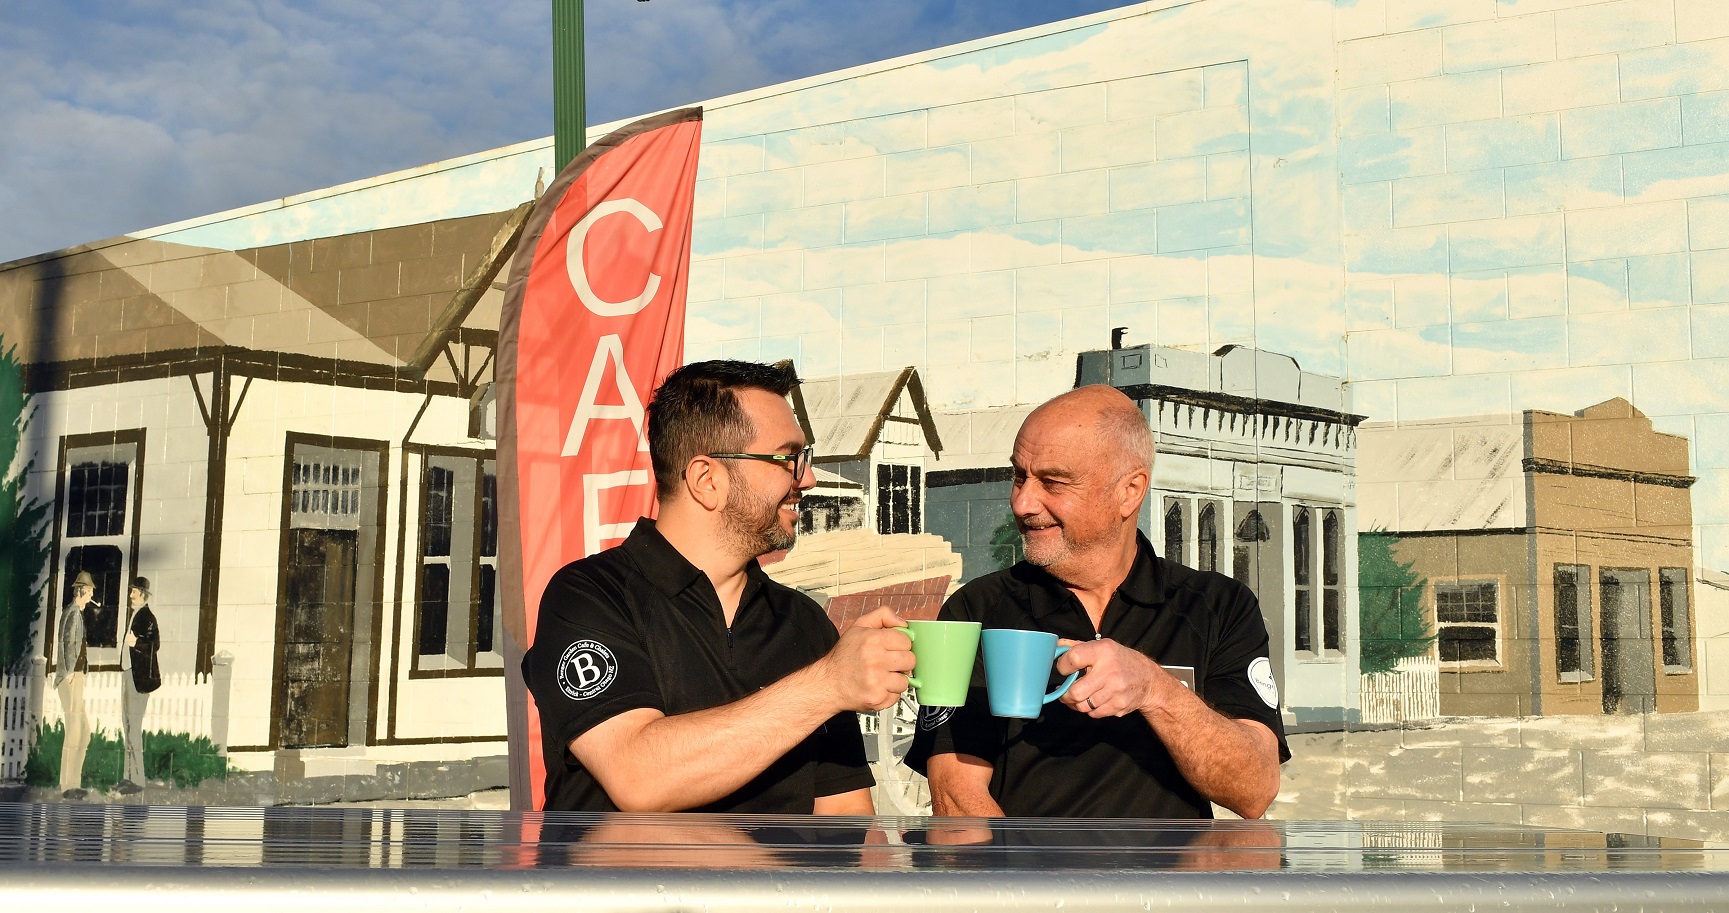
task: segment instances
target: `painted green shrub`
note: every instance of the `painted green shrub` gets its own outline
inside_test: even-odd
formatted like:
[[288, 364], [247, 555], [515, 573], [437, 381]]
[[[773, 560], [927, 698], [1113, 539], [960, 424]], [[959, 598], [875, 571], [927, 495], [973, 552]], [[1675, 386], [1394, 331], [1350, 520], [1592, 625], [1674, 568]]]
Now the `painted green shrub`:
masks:
[[[232, 769], [209, 738], [181, 733], [144, 731], [145, 776], [152, 781], [167, 782], [179, 788], [193, 788], [208, 779], [225, 779]], [[98, 730], [92, 733], [83, 770], [83, 787], [91, 790], [106, 791], [115, 786], [123, 776], [123, 746], [118, 736]], [[32, 786], [52, 787], [56, 785], [64, 736], [63, 724], [57, 722], [52, 726], [39, 724], [33, 746], [26, 761], [25, 783]]]
[[1413, 572], [1411, 565], [1399, 562], [1392, 551], [1398, 537], [1388, 533], [1375, 531], [1361, 533], [1358, 538], [1359, 564], [1359, 594], [1361, 618], [1360, 672], [1367, 675], [1393, 672], [1400, 659], [1424, 655], [1431, 649], [1435, 636], [1422, 611], [1421, 596], [1426, 581]]
[[32, 413], [15, 348], [6, 348], [0, 340], [0, 672], [21, 672], [31, 653], [31, 629], [40, 614], [40, 606], [49, 558], [48, 522], [50, 503], [25, 496], [25, 482], [33, 464], [21, 458], [25, 447], [25, 432]]
[[1021, 538], [1013, 514], [1009, 513], [994, 530], [991, 543], [992, 549], [991, 556], [996, 565], [995, 570], [1001, 570], [1010, 567], [1022, 559], [1023, 555]]

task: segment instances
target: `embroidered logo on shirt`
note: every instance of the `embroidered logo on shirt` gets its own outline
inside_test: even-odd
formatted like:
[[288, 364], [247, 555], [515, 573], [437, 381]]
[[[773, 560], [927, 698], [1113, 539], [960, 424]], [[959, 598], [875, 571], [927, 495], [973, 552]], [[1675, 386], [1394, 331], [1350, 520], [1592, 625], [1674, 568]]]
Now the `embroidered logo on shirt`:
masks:
[[953, 707], [944, 707], [929, 706], [919, 708], [919, 724], [920, 728], [928, 731], [933, 730], [945, 723], [952, 717], [957, 708]]
[[586, 700], [603, 692], [616, 679], [617, 663], [613, 654], [606, 646], [591, 640], [582, 640], [569, 645], [561, 656], [558, 669], [557, 682], [560, 689], [570, 700]]
[[1252, 661], [1247, 670], [1247, 675], [1256, 692], [1268, 707], [1276, 709], [1278, 705], [1278, 689], [1274, 677], [1269, 658], [1259, 657]]

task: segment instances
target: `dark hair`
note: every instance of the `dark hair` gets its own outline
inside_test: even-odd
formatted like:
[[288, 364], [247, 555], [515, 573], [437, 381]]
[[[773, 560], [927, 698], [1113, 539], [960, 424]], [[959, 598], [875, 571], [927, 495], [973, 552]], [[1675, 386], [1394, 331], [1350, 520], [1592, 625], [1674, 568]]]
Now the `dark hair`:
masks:
[[714, 360], [685, 365], [672, 372], [655, 391], [647, 409], [647, 431], [658, 493], [666, 497], [677, 491], [691, 458], [713, 452], [737, 452], [747, 447], [756, 430], [741, 408], [734, 391], [741, 389], [758, 389], [786, 397], [800, 382], [788, 361], [770, 365], [734, 360]]

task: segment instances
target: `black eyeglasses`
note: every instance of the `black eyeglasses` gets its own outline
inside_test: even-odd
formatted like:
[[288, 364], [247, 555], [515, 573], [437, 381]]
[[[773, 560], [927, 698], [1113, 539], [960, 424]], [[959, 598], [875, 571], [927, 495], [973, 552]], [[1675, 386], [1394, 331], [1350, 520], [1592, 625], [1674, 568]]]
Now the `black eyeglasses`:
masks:
[[802, 479], [805, 472], [812, 464], [814, 453], [814, 446], [807, 446], [801, 450], [786, 454], [778, 453], [772, 454], [750, 453], [717, 453], [707, 454], [710, 458], [725, 459], [748, 459], [778, 463], [787, 467], [792, 473], [795, 480]]

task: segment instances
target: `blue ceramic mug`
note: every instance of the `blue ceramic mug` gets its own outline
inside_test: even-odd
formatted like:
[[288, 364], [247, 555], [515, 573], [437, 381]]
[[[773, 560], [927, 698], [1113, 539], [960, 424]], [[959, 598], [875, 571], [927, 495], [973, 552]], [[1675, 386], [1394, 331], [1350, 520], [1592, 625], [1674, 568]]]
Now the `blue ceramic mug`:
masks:
[[1070, 648], [1058, 645], [1058, 636], [1048, 632], [1013, 629], [989, 629], [982, 632], [982, 641], [988, 698], [991, 714], [1000, 717], [1033, 719], [1039, 716], [1043, 706], [1061, 697], [1079, 676], [1079, 671], [1070, 674], [1062, 685], [1048, 693], [1043, 692], [1055, 659]]

